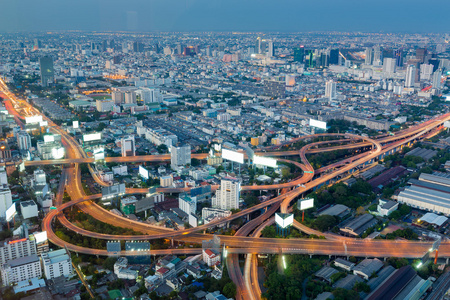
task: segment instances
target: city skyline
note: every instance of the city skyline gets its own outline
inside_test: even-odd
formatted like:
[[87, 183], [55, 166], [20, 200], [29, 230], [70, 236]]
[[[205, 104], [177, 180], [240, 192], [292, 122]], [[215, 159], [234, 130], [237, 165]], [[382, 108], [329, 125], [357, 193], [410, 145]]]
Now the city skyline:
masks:
[[[435, 9], [433, 13], [425, 14], [422, 9], [422, 3], [416, 0], [408, 2], [408, 5], [382, 0], [375, 5], [353, 1], [338, 2], [327, 0], [323, 0], [319, 2], [299, 3], [287, 0], [274, 2], [268, 1], [216, 1], [194, 0], [179, 1], [175, 0], [161, 2], [137, 0], [129, 2], [121, 1], [107, 1], [103, 0], [70, 2], [48, 1], [41, 3], [26, 0], [20, 3], [2, 1], [3, 17], [0, 21], [0, 32], [64, 30], [107, 31], [261, 31], [296, 32], [321, 31], [405, 32], [444, 32], [449, 29], [445, 13], [450, 7], [450, 3], [439, 3], [439, 9]], [[434, 6], [437, 1], [431, 1], [430, 7]]]

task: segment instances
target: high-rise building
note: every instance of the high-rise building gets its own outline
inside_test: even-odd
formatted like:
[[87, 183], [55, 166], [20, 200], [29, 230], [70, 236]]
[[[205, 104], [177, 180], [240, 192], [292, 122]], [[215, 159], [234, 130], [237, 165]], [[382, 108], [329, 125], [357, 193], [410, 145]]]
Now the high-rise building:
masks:
[[221, 180], [220, 189], [216, 191], [216, 195], [212, 200], [212, 208], [218, 208], [227, 210], [234, 209], [239, 209], [240, 189], [241, 189], [240, 182], [237, 178], [226, 177]]
[[179, 198], [179, 208], [187, 214], [190, 215], [190, 214], [194, 214], [196, 213], [197, 205], [197, 199], [198, 198], [189, 196], [186, 194], [181, 194]]
[[424, 80], [428, 81], [431, 80], [431, 77], [433, 73], [433, 65], [429, 64], [421, 64], [420, 67], [420, 80]]
[[403, 65], [403, 49], [398, 49], [393, 51], [393, 56], [396, 61], [396, 66], [398, 67], [402, 67]]
[[39, 258], [36, 253], [29, 256], [18, 258], [1, 265], [0, 268], [2, 279], [2, 283], [5, 285], [10, 285], [21, 281], [28, 280], [33, 278], [42, 276], [42, 271], [40, 262]]
[[40, 169], [36, 169], [38, 170], [34, 170], [33, 174], [34, 176], [34, 185], [45, 185], [46, 183], [46, 175], [44, 171]]
[[275, 50], [273, 40], [268, 40], [267, 47], [268, 51], [267, 52], [267, 56], [269, 57], [273, 57], [275, 54]]
[[383, 65], [383, 72], [386, 73], [390, 75], [394, 74], [396, 70], [396, 59], [392, 58], [384, 58]]
[[182, 146], [171, 146], [171, 166], [174, 170], [175, 169], [179, 166], [181, 166], [186, 165], [191, 163], [191, 146], [189, 145], [184, 145]]
[[133, 156], [135, 156], [135, 140], [134, 136], [130, 136], [126, 138], [122, 138], [121, 143], [121, 147], [122, 157]]
[[25, 238], [5, 241], [0, 244], [0, 266], [11, 260], [23, 257], [32, 255], [37, 253], [37, 249], [36, 242], [34, 237], [29, 236], [33, 238]]
[[420, 63], [427, 63], [426, 59], [428, 52], [427, 54], [427, 49], [425, 48], [417, 48], [416, 51], [416, 59], [419, 59]]
[[374, 66], [381, 66], [383, 61], [383, 58], [382, 51], [381, 47], [377, 45], [373, 49], [373, 60], [372, 62]]
[[31, 147], [31, 138], [29, 134], [25, 131], [19, 131], [17, 134], [17, 142], [19, 150], [29, 150]]
[[367, 65], [371, 65], [373, 60], [373, 49], [371, 47], [367, 47], [365, 51], [365, 64]]
[[12, 203], [12, 196], [11, 191], [7, 185], [4, 185], [0, 187], [0, 218], [4, 219], [5, 217], [6, 219], [6, 210], [11, 207]]
[[440, 68], [439, 70], [435, 71], [432, 76], [432, 87], [435, 89], [441, 89], [442, 71]]
[[145, 103], [143, 104], [154, 103], [158, 103], [162, 102], [162, 96], [159, 89], [153, 88], [142, 88], [136, 93], [139, 93], [141, 97], [141, 100]]
[[5, 183], [7, 186], [8, 182], [7, 177], [7, 173], [5, 167], [0, 167], [0, 186], [3, 186]]
[[125, 97], [124, 97], [126, 105], [127, 104], [132, 104], [136, 103], [136, 92], [132, 91], [126, 91], [125, 93]]
[[314, 59], [314, 50], [310, 49], [305, 51], [305, 67], [310, 68], [314, 68], [315, 64]]
[[271, 97], [276, 98], [284, 98], [285, 96], [286, 90], [286, 86], [284, 81], [267, 80], [267, 82], [265, 79], [263, 90], [264, 94]]
[[414, 87], [415, 82], [416, 68], [414, 65], [409, 65], [407, 68], [405, 80], [405, 87], [409, 88]]
[[47, 279], [52, 279], [61, 276], [67, 277], [73, 274], [73, 269], [72, 265], [71, 258], [67, 253], [65, 249], [61, 249], [50, 252], [44, 253], [41, 256], [44, 269], [44, 273]]
[[299, 46], [301, 47], [294, 48], [293, 58], [294, 62], [304, 63], [303, 62], [304, 60], [305, 50], [303, 46]]
[[45, 87], [47, 86], [54, 81], [54, 74], [53, 61], [52, 57], [48, 56], [45, 56], [40, 58], [40, 63], [41, 81], [41, 85]]
[[332, 100], [336, 98], [336, 83], [332, 80], [328, 81], [327, 80], [325, 87], [325, 97], [329, 99], [330, 100]]
[[329, 57], [328, 62], [329, 65], [338, 65], [339, 63], [339, 56], [340, 50], [338, 49], [331, 49], [329, 53]]
[[258, 54], [262, 53], [261, 46], [262, 41], [261, 37], [259, 37], [256, 39], [255, 48], [255, 53]]

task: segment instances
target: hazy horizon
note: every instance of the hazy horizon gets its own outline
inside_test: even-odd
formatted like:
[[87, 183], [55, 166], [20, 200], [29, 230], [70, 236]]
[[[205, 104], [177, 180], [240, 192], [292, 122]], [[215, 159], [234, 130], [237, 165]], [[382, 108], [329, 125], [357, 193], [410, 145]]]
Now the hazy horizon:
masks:
[[154, 31], [169, 32], [175, 31], [190, 32], [214, 31], [273, 32], [379, 32], [420, 33], [427, 32], [438, 33], [450, 31], [450, 25], [447, 20], [450, 9], [450, 2], [431, 0], [427, 2], [428, 10], [423, 8], [424, 1], [412, 0], [402, 3], [385, 0], [370, 2], [351, 0], [322, 0], [306, 2], [291, 0], [270, 1], [266, 0], [140, 0], [80, 0], [76, 2], [64, 0], [44, 0], [40, 2], [27, 0], [21, 2], [0, 0], [3, 14], [0, 20], [0, 32], [10, 32], [67, 31], [71, 30], [92, 31], [125, 31], [148, 32]]

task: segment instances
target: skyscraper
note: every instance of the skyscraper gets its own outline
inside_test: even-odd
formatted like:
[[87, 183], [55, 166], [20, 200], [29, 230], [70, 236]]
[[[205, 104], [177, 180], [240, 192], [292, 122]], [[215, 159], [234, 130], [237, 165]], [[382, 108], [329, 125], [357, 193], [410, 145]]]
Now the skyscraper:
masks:
[[31, 148], [31, 138], [29, 134], [25, 131], [21, 131], [17, 133], [17, 142], [19, 150], [27, 150]]
[[415, 83], [415, 79], [416, 67], [413, 65], [409, 65], [407, 68], [405, 82], [405, 87], [409, 88], [413, 87]]
[[429, 64], [421, 64], [420, 67], [420, 80], [427, 80], [427, 81], [431, 80], [431, 77], [433, 73], [433, 65]]
[[382, 52], [380, 46], [375, 46], [373, 49], [373, 65], [376, 66], [381, 66], [383, 61]]
[[427, 53], [427, 49], [425, 48], [417, 48], [416, 51], [416, 59], [419, 59], [420, 61], [420, 63], [426, 63], [425, 58], [426, 60]]
[[338, 65], [339, 63], [339, 49], [331, 49], [329, 54], [328, 65]]
[[268, 48], [267, 46], [268, 50], [267, 55], [269, 57], [273, 57], [275, 54], [275, 52], [273, 40], [269, 40], [268, 43]]
[[373, 49], [371, 47], [367, 47], [365, 51], [365, 63], [366, 65], [370, 65], [372, 64], [373, 54]]
[[383, 65], [383, 72], [388, 73], [386, 74], [392, 75], [394, 72], [395, 74], [396, 66], [396, 59], [392, 58], [384, 58]]
[[212, 200], [212, 207], [217, 208], [228, 210], [233, 209], [239, 209], [240, 188], [241, 189], [239, 180], [235, 178], [229, 177], [224, 177], [221, 181], [220, 189], [216, 191], [216, 196]]
[[332, 80], [328, 81], [327, 80], [325, 87], [325, 97], [329, 99], [330, 100], [332, 100], [336, 98], [336, 83]]
[[294, 48], [293, 58], [295, 63], [296, 62], [303, 63], [304, 60], [305, 50], [303, 46], [299, 46], [301, 47]]
[[50, 56], [45, 56], [40, 58], [40, 62], [41, 80], [41, 85], [45, 87], [47, 86], [54, 81], [54, 75], [53, 60]]
[[432, 87], [435, 89], [441, 89], [441, 87], [442, 71], [443, 70], [439, 69], [433, 73], [432, 78]]
[[393, 55], [396, 61], [396, 66], [398, 67], [402, 67], [403, 65], [403, 49], [398, 49], [393, 51]]
[[256, 54], [260, 54], [261, 52], [261, 39], [259, 36], [256, 40], [255, 47], [255, 52]]

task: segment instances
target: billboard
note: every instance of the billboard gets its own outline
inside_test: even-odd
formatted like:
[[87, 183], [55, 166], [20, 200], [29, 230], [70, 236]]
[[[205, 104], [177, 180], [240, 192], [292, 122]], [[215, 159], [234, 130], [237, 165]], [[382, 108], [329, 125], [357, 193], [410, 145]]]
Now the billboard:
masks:
[[221, 144], [214, 144], [214, 150], [218, 152], [222, 151], [221, 150]]
[[154, 198], [152, 197], [147, 197], [136, 202], [135, 205], [135, 212], [137, 213], [145, 211], [154, 207]]
[[14, 202], [6, 211], [6, 221], [8, 222], [12, 220], [17, 213], [16, 209], [16, 205]]
[[242, 164], [244, 163], [244, 155], [245, 154], [234, 151], [233, 151], [226, 149], [222, 149], [222, 158], [225, 159]]
[[145, 179], [148, 180], [149, 178], [149, 171], [141, 165], [139, 167], [139, 175]]
[[62, 147], [58, 147], [60, 148], [53, 148], [52, 151], [52, 155], [53, 159], [62, 159], [64, 157], [65, 153], [65, 149]]
[[42, 116], [38, 115], [34, 115], [36, 116], [26, 117], [25, 118], [26, 124], [30, 124], [41, 123], [43, 120]]
[[44, 143], [48, 143], [56, 141], [55, 140], [54, 135], [45, 135], [43, 136], [44, 138]]
[[78, 129], [79, 127], [79, 121], [73, 121], [73, 127], [74, 129]]
[[444, 125], [445, 128], [450, 128], [450, 121], [445, 121], [443, 125]]
[[305, 210], [314, 207], [314, 199], [312, 198], [305, 198], [307, 199], [302, 199], [298, 201], [298, 209], [301, 210]]
[[284, 214], [276, 213], [275, 218], [275, 220], [276, 224], [282, 228], [285, 228], [293, 224], [294, 216], [293, 214]]
[[47, 232], [45, 231], [42, 232], [34, 233], [34, 237], [35, 237], [36, 244], [39, 244], [44, 242], [47, 241]]
[[42, 128], [44, 126], [48, 126], [48, 122], [46, 121], [43, 121], [39, 122], [39, 124]]
[[105, 157], [104, 152], [104, 148], [97, 148], [93, 149], [93, 156], [95, 160], [104, 160]]
[[322, 129], [327, 129], [327, 123], [322, 121], [311, 119], [310, 118], [309, 123], [310, 126]]
[[89, 134], [84, 134], [83, 137], [83, 142], [93, 141], [100, 140], [101, 140], [101, 133], [93, 133]]
[[257, 165], [261, 165], [270, 167], [275, 168], [277, 167], [277, 160], [274, 160], [276, 159], [266, 157], [258, 156], [255, 155], [253, 158], [253, 163]]

